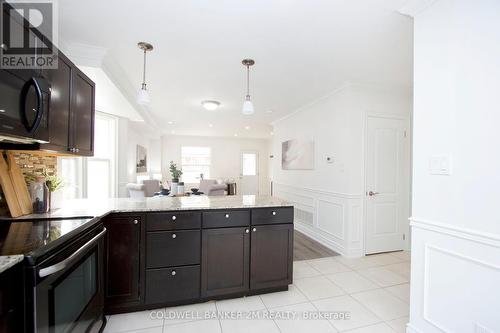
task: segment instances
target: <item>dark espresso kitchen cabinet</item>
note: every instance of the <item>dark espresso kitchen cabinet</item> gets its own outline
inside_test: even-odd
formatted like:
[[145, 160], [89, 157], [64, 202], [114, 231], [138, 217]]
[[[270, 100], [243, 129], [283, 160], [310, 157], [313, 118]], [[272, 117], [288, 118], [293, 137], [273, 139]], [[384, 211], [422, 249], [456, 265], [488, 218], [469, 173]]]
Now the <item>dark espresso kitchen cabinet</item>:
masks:
[[106, 248], [104, 261], [105, 265], [105, 311], [112, 312], [117, 309], [126, 307], [137, 306], [143, 303], [144, 277], [144, 256], [145, 252], [144, 245], [144, 219], [142, 215], [134, 215], [114, 214], [105, 218], [104, 225], [107, 229], [106, 238]]
[[249, 227], [237, 227], [235, 228], [229, 228], [207, 229], [202, 231], [201, 293], [202, 297], [206, 297], [241, 293], [249, 290], [249, 262], [250, 238]]
[[277, 287], [293, 283], [292, 282], [293, 244], [293, 224], [274, 224], [268, 225], [252, 226], [251, 239], [250, 268], [250, 289], [261, 289]]
[[46, 70], [47, 78], [51, 86], [51, 94], [49, 116], [49, 143], [42, 145], [42, 149], [50, 150], [85, 156], [93, 156], [94, 132], [95, 106], [95, 84], [63, 54], [59, 51], [58, 58], [58, 67], [55, 69]]

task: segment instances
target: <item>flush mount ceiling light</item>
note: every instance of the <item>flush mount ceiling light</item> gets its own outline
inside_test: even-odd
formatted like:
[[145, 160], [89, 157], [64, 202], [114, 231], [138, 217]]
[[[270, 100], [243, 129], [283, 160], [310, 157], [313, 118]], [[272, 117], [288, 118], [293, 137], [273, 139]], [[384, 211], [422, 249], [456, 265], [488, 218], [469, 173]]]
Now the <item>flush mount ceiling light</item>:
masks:
[[206, 101], [202, 101], [201, 104], [206, 110], [213, 111], [217, 109], [221, 104], [220, 102], [212, 100], [204, 100]]
[[254, 107], [252, 101], [251, 101], [249, 85], [250, 87], [250, 77], [249, 79], [250, 66], [253, 66], [255, 63], [255, 61], [251, 59], [244, 59], [242, 62], [243, 65], [246, 66], [247, 70], [247, 92], [244, 103], [243, 104], [242, 113], [245, 115], [252, 115], [254, 112]]
[[137, 98], [137, 103], [140, 105], [148, 105], [150, 102], [150, 97], [146, 87], [146, 53], [153, 50], [153, 46], [151, 44], [144, 42], [140, 42], [136, 45], [138, 45], [139, 49], [143, 50], [144, 54], [143, 67], [143, 80], [141, 88], [138, 93]]

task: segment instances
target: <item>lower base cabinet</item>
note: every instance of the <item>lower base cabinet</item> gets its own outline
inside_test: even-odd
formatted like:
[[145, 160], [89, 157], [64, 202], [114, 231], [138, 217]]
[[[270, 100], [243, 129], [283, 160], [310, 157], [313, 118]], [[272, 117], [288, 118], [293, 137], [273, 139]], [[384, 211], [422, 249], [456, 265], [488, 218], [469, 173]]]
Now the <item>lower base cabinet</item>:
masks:
[[116, 213], [107, 217], [104, 223], [108, 231], [106, 241], [106, 281], [105, 314], [135, 311], [222, 298], [234, 297], [286, 289], [292, 282], [293, 252], [293, 207], [281, 207], [279, 208], [261, 208], [254, 214], [255, 209], [246, 209], [205, 211], [161, 212], [137, 214], [133, 213]]
[[148, 269], [146, 272], [146, 298], [145, 300], [147, 304], [157, 304], [196, 299], [200, 297], [200, 265], [195, 265], [193, 266], [189, 266], [155, 269]]
[[202, 259], [201, 266], [202, 270], [201, 283], [201, 297], [217, 296], [229, 294], [241, 293], [249, 290], [249, 260], [250, 240], [249, 227], [238, 227], [236, 228], [228, 228], [208, 229], [202, 231]]

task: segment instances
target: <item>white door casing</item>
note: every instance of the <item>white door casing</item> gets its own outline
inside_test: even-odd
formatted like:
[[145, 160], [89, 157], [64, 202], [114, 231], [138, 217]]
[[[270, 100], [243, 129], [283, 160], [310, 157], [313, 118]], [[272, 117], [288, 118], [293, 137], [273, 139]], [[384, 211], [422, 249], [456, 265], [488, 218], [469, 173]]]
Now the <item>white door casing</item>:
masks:
[[397, 118], [374, 116], [367, 116], [366, 166], [366, 177], [365, 186], [366, 202], [365, 254], [402, 250], [405, 246], [404, 236], [408, 227], [409, 210], [408, 212], [410, 174], [409, 155], [409, 145], [406, 130], [408, 120]]
[[259, 164], [258, 153], [255, 151], [242, 151], [241, 154], [240, 180], [240, 195], [258, 195], [259, 190], [259, 184], [258, 180], [259, 174]]

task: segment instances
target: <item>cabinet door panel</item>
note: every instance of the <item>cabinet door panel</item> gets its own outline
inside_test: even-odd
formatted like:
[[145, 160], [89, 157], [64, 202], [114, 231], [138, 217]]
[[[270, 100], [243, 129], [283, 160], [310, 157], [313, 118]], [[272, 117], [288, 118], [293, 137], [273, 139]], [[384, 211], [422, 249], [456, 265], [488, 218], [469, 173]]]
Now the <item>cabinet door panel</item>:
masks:
[[243, 292], [249, 290], [249, 244], [250, 238], [247, 232], [248, 228], [237, 228], [211, 229], [202, 231], [202, 262], [201, 293], [202, 297], [215, 296]]
[[78, 155], [93, 156], [94, 136], [95, 96], [95, 86], [93, 82], [85, 76], [82, 72], [75, 68], [74, 72], [72, 86], [72, 110], [71, 114], [73, 118], [72, 121], [73, 125], [72, 146], [77, 149]]
[[142, 242], [142, 222], [140, 217], [136, 216], [114, 216], [106, 219], [104, 223], [107, 229], [106, 238], [105, 271], [105, 304], [106, 308], [117, 307], [140, 304], [142, 295], [141, 290], [142, 285], [141, 270], [142, 259], [141, 252], [143, 252]]
[[71, 88], [72, 66], [71, 62], [59, 52], [58, 59], [58, 68], [54, 69], [48, 70], [48, 77], [51, 87], [51, 93], [49, 117], [50, 121], [50, 143], [43, 146], [51, 150], [65, 151], [69, 149], [70, 121], [70, 113], [71, 101], [70, 94]]
[[281, 225], [269, 225], [252, 227], [251, 238], [250, 280], [250, 289], [258, 289], [285, 286], [292, 283], [293, 251], [293, 224], [285, 224]]

